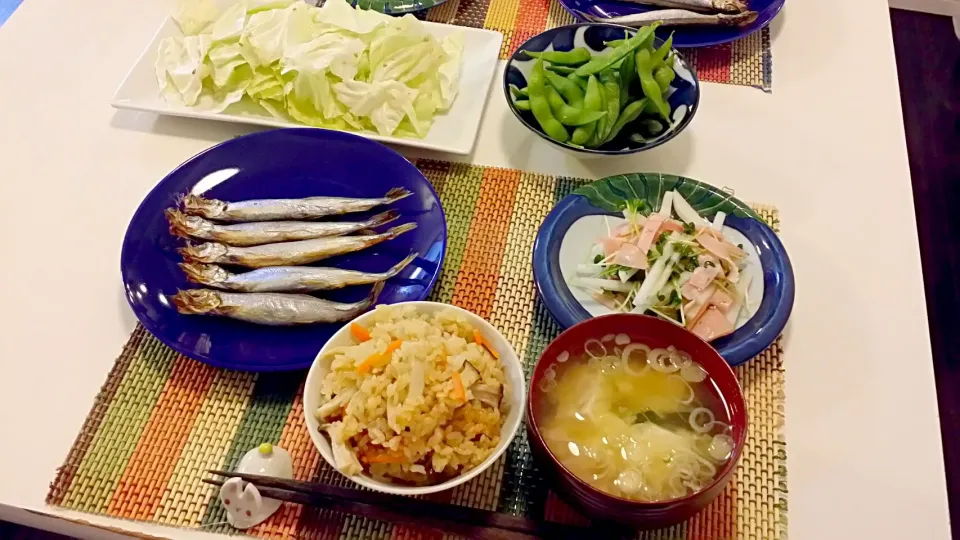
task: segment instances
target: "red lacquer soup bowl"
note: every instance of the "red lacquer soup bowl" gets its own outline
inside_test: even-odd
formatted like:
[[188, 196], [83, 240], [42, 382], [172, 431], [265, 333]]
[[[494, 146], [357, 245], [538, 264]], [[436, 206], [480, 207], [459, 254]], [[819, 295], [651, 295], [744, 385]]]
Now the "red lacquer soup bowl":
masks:
[[[732, 369], [710, 345], [685, 329], [667, 321], [648, 316], [632, 314], [614, 314], [589, 319], [569, 328], [549, 345], [538, 360], [532, 376], [527, 405], [527, 430], [532, 451], [538, 465], [561, 497], [591, 519], [616, 522], [643, 528], [656, 528], [672, 525], [688, 519], [706, 506], [720, 494], [734, 472], [745, 442], [747, 422], [743, 393]], [[624, 333], [634, 342], [642, 343], [652, 348], [665, 348], [671, 345], [689, 354], [695, 362], [699, 363], [713, 380], [729, 415], [734, 445], [730, 458], [718, 468], [716, 476], [700, 490], [683, 497], [657, 502], [645, 502], [623, 498], [599, 490], [576, 476], [560, 462], [548, 448], [540, 432], [535, 404], [544, 396], [540, 384], [548, 367], [555, 364], [563, 352], [574, 358], [583, 354], [585, 341], [601, 338]]]

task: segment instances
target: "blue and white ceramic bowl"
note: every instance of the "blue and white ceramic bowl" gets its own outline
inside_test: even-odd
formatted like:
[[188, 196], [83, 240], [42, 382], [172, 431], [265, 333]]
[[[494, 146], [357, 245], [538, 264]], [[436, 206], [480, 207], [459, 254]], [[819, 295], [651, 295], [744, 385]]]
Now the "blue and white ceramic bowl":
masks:
[[540, 298], [561, 327], [566, 328], [591, 317], [613, 313], [610, 309], [598, 303], [586, 292], [569, 284], [576, 275], [577, 265], [587, 262], [590, 247], [621, 219], [624, 202], [633, 199], [645, 200], [647, 208], [658, 209], [664, 193], [675, 189], [704, 217], [712, 220], [717, 211], [726, 212], [723, 231], [732, 242], [742, 244], [748, 256], [742, 275], [753, 274], [747, 296], [747, 309], [737, 322], [733, 333], [713, 341], [711, 345], [732, 365], [738, 365], [757, 355], [772, 343], [782, 331], [792, 310], [795, 289], [793, 272], [788, 255], [774, 231], [748, 206], [725, 191], [685, 177], [655, 173], [636, 173], [609, 177], [583, 186], [560, 201], [548, 215], [538, 231], [533, 250], [534, 278]]
[[[515, 107], [510, 90], [511, 85], [526, 89], [528, 76], [535, 61], [523, 51], [568, 51], [578, 47], [585, 47], [598, 54], [607, 48], [604, 43], [634, 35], [637, 30], [616, 25], [597, 23], [582, 23], [550, 29], [531, 38], [519, 47], [509, 59], [504, 73], [503, 88], [505, 97], [512, 112], [529, 129], [552, 144], [562, 148], [585, 154], [606, 155], [630, 154], [658, 146], [673, 138], [689, 125], [698, 107], [700, 94], [699, 82], [693, 69], [677, 50], [673, 49], [673, 68], [676, 74], [667, 100], [671, 107], [672, 126], [666, 126], [660, 131], [650, 131], [648, 120], [654, 120], [654, 116], [643, 116], [623, 128], [619, 135], [609, 142], [595, 149], [590, 149], [558, 142], [546, 136], [530, 111], [521, 111]], [[655, 46], [659, 47], [664, 41], [656, 37]], [[632, 136], [643, 137], [641, 141], [633, 140]]]

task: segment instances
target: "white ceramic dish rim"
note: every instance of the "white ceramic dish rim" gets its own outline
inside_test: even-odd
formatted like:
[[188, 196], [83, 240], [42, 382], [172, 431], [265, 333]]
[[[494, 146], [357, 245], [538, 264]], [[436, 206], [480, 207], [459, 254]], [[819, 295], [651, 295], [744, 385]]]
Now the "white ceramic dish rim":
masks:
[[[347, 131], [379, 142], [463, 155], [471, 153], [478, 137], [482, 114], [487, 105], [490, 90], [499, 61], [499, 52], [502, 46], [503, 34], [497, 31], [422, 21], [431, 33], [441, 36], [460, 30], [465, 39], [459, 96], [448, 114], [436, 116], [430, 131], [423, 139], [384, 136], [371, 132]], [[286, 121], [269, 116], [237, 112], [212, 113], [187, 107], [179, 107], [165, 103], [157, 87], [154, 65], [159, 40], [175, 32], [179, 34], [179, 27], [171, 17], [166, 17], [144, 50], [130, 69], [110, 100], [110, 105], [116, 109], [149, 112], [161, 115], [230, 122], [282, 128], [289, 127], [309, 128], [313, 126]], [[441, 133], [437, 129], [446, 125], [447, 129]], [[146, 98], [148, 85], [152, 90]], [[470, 43], [481, 39], [484, 43]]]
[[[393, 303], [390, 307], [414, 306], [419, 310], [433, 311], [450, 310], [465, 316], [470, 322], [481, 329], [486, 337], [500, 354], [507, 378], [511, 384], [510, 402], [511, 408], [502, 426], [500, 443], [490, 455], [479, 465], [466, 473], [439, 484], [427, 486], [409, 486], [395, 485], [379, 482], [364, 474], [346, 477], [362, 486], [381, 492], [399, 495], [423, 495], [447, 490], [467, 482], [484, 472], [504, 453], [516, 435], [524, 415], [526, 403], [526, 381], [522, 364], [512, 347], [499, 330], [478, 315], [458, 307], [442, 303], [425, 301]], [[318, 354], [309, 370], [304, 388], [304, 417], [311, 439], [323, 458], [331, 467], [336, 468], [329, 442], [319, 430], [319, 423], [312, 414], [319, 406], [319, 390], [323, 376], [319, 361], [325, 352], [349, 336], [349, 325], [345, 325], [331, 337]], [[358, 317], [353, 321], [361, 324], [373, 316], [375, 309]]]

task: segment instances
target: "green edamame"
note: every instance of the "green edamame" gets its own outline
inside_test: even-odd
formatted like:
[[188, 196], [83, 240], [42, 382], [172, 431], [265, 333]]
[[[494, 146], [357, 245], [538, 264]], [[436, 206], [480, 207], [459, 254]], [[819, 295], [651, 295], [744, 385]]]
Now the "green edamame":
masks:
[[654, 78], [652, 73], [651, 62], [652, 58], [649, 50], [645, 49], [641, 49], [636, 54], [635, 60], [638, 77], [640, 81], [642, 91], [649, 101], [656, 109], [657, 113], [665, 120], [669, 121], [670, 107], [663, 98], [660, 86]]
[[660, 23], [657, 21], [650, 25], [640, 28], [635, 35], [627, 40], [624, 44], [611, 50], [607, 53], [591, 60], [577, 69], [575, 73], [579, 76], [585, 76], [598, 73], [612, 65], [627, 55], [632, 53], [637, 49], [652, 35]]
[[519, 100], [528, 97], [528, 90], [526, 87], [522, 88], [517, 87], [516, 85], [510, 84], [509, 87], [511, 93], [514, 98]]
[[555, 117], [563, 124], [567, 126], [579, 126], [594, 122], [608, 114], [606, 111], [585, 111], [584, 109], [571, 106], [566, 103], [556, 89], [548, 85], [546, 87], [547, 100]]
[[620, 70], [620, 80], [621, 90], [620, 101], [621, 105], [625, 104], [629, 101], [630, 95], [630, 88], [633, 82], [636, 78], [635, 59], [635, 55], [631, 54], [628, 54], [621, 63]]
[[606, 138], [604, 142], [608, 142], [614, 139], [627, 124], [636, 120], [644, 110], [647, 103], [647, 98], [642, 98], [628, 104], [624, 107], [615, 123]]
[[[608, 119], [609, 121], [615, 121], [615, 118], [610, 120], [607, 116], [598, 120], [596, 124], [596, 130], [586, 146], [592, 148], [600, 145], [602, 141], [601, 135], [606, 131]], [[607, 94], [602, 83], [597, 76], [600, 99], [600, 110], [607, 110]]]
[[672, 51], [673, 37], [673, 32], [661, 46], [651, 53], [651, 57], [654, 69], [666, 65], [665, 61], [668, 55]]
[[583, 103], [584, 93], [582, 89], [570, 80], [554, 72], [546, 71], [545, 76], [546, 80], [551, 86], [557, 90], [566, 102], [575, 107], [580, 107]]
[[[587, 86], [585, 94], [583, 107], [585, 111], [601, 111], [602, 107], [602, 100], [600, 86], [598, 81], [595, 76], [591, 75], [587, 80]], [[594, 135], [597, 127], [597, 122], [577, 127], [574, 131], [571, 140], [572, 144], [583, 145], [588, 143]]]
[[589, 50], [583, 47], [579, 47], [568, 51], [546, 51], [542, 52], [524, 51], [527, 56], [537, 59], [541, 59], [552, 64], [556, 64], [568, 66], [578, 66], [591, 60], [592, 55]]
[[529, 100], [525, 99], [519, 99], [515, 101], [514, 100], [514, 104], [517, 109], [523, 111], [531, 111], [531, 106]]
[[598, 146], [606, 141], [608, 136], [614, 125], [620, 113], [620, 102], [621, 88], [619, 82], [619, 72], [610, 69], [600, 72], [599, 80], [605, 99], [605, 106], [604, 110], [608, 113], [602, 121], [603, 130], [599, 129], [595, 136]]
[[585, 92], [587, 88], [587, 79], [584, 77], [579, 77], [574, 73], [567, 75], [567, 79], [575, 84]]
[[557, 65], [550, 64], [545, 66], [546, 69], [555, 73], [557, 73], [565, 76], [575, 72], [576, 68], [571, 66]]
[[554, 117], [546, 96], [546, 90], [543, 60], [539, 58], [535, 63], [528, 79], [528, 92], [531, 111], [546, 135], [559, 142], [566, 142], [570, 136], [565, 127]]
[[661, 66], [654, 71], [653, 76], [660, 88], [661, 92], [666, 93], [675, 77], [675, 73], [673, 69], [667, 66]]

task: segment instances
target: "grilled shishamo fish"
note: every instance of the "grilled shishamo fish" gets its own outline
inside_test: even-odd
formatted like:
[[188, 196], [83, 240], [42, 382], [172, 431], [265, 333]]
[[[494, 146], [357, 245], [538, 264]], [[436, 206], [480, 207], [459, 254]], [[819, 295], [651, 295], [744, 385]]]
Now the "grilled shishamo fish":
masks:
[[269, 199], [228, 202], [191, 195], [185, 196], [182, 202], [185, 214], [200, 216], [217, 221], [236, 222], [313, 219], [328, 216], [369, 210], [374, 207], [392, 203], [412, 195], [412, 192], [402, 188], [394, 188], [387, 192], [384, 197], [371, 199], [328, 197], [313, 197], [301, 199]]
[[263, 221], [222, 225], [197, 216], [187, 215], [175, 209], [167, 209], [166, 214], [170, 227], [170, 232], [176, 236], [197, 238], [237, 246], [244, 246], [327, 237], [341, 236], [387, 224], [397, 219], [400, 214], [395, 210], [384, 212], [362, 222]]
[[353, 319], [371, 307], [375, 302], [384, 286], [383, 282], [378, 282], [365, 299], [354, 303], [338, 303], [301, 294], [263, 293], [231, 293], [202, 289], [180, 291], [171, 299], [178, 311], [183, 314], [219, 315], [263, 325], [291, 325], [335, 322]]
[[747, 7], [745, 3], [740, 0], [624, 0], [633, 3], [670, 8], [682, 9], [707, 12], [711, 13], [716, 12], [735, 14], [747, 11]]
[[741, 26], [752, 23], [757, 17], [757, 12], [747, 11], [736, 14], [705, 14], [679, 9], [663, 9], [616, 17], [601, 17], [581, 12], [576, 12], [582, 17], [590, 21], [617, 24], [633, 27], [645, 26], [659, 21], [664, 26], [697, 25], [708, 25]]
[[386, 271], [379, 273], [371, 273], [345, 269], [301, 266], [286, 266], [263, 268], [239, 274], [232, 273], [219, 266], [193, 263], [182, 263], [180, 266], [190, 281], [211, 287], [239, 292], [307, 292], [321, 290], [339, 289], [348, 286], [369, 284], [384, 281], [397, 275], [411, 262], [417, 257], [418, 253], [413, 253]]
[[296, 266], [314, 262], [337, 255], [358, 251], [398, 236], [417, 227], [416, 223], [408, 223], [392, 228], [382, 234], [334, 237], [270, 244], [248, 247], [234, 247], [218, 243], [207, 243], [181, 248], [179, 252], [187, 262], [218, 264], [231, 264], [255, 268], [274, 266]]

